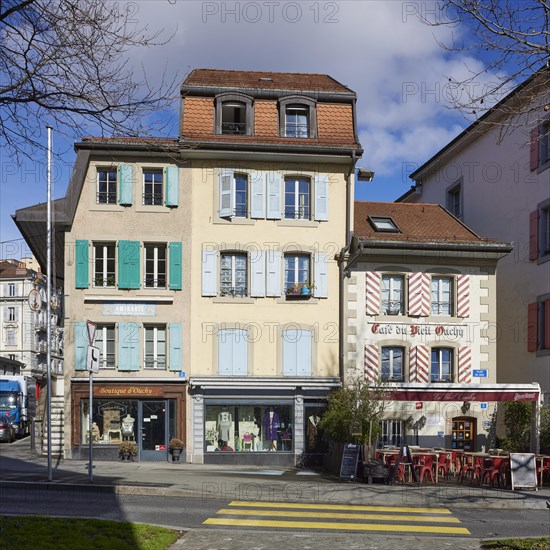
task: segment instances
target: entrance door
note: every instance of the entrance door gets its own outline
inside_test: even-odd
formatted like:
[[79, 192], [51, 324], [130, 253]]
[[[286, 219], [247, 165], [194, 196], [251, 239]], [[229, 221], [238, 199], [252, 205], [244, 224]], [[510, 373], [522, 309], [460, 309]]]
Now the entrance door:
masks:
[[476, 419], [471, 417], [456, 417], [452, 419], [452, 440], [451, 444], [452, 448], [471, 452], [475, 451], [476, 429]]
[[167, 424], [168, 416], [167, 412], [168, 402], [164, 400], [160, 401], [140, 401], [139, 414], [141, 427], [140, 450], [140, 460], [147, 461], [167, 461], [168, 443], [167, 445], [168, 431], [168, 426]]

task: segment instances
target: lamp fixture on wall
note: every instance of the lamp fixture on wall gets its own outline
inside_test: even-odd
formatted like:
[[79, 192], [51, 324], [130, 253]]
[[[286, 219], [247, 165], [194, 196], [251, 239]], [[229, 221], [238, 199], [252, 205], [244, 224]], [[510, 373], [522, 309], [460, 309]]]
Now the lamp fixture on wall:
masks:
[[471, 406], [470, 402], [466, 401], [465, 400], [461, 408], [462, 413], [465, 414], [469, 411]]

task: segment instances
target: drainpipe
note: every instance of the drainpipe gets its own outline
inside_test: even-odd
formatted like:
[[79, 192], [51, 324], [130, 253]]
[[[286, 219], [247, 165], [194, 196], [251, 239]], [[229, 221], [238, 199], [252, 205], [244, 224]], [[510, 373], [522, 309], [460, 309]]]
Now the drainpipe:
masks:
[[358, 159], [356, 158], [355, 151], [352, 151], [351, 162], [350, 168], [346, 176], [346, 209], [345, 246], [341, 250], [337, 258], [339, 266], [339, 375], [342, 385], [344, 381], [344, 351], [345, 323], [344, 292], [344, 276], [345, 278], [344, 262], [345, 254], [349, 251], [351, 243], [351, 200], [354, 200], [351, 196], [351, 178], [355, 168]]

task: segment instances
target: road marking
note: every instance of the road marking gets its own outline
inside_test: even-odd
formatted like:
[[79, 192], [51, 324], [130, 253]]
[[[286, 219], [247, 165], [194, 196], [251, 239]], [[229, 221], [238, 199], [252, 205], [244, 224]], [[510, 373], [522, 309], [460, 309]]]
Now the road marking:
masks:
[[242, 527], [267, 527], [297, 529], [312, 529], [335, 530], [358, 531], [381, 531], [404, 532], [469, 535], [470, 533], [468, 529], [461, 527], [451, 527], [420, 525], [378, 524], [344, 523], [314, 522], [309, 522], [273, 520], [234, 519], [226, 518], [209, 518], [202, 523], [208, 525], [214, 525]]
[[228, 506], [217, 511], [217, 516], [206, 519], [202, 525], [233, 527], [250, 527], [352, 531], [391, 532], [460, 535], [471, 535], [470, 531], [466, 528], [455, 524], [461, 524], [460, 520], [452, 515], [450, 510], [443, 508], [427, 508], [334, 504], [318, 504], [274, 502], [230, 501]]
[[308, 504], [296, 503], [272, 502], [231, 501], [228, 506], [264, 508], [304, 509], [333, 510], [364, 511], [393, 512], [427, 513], [432, 514], [451, 514], [450, 510], [443, 508], [428, 508], [406, 507], [380, 506], [354, 505], [332, 504]]
[[417, 522], [422, 521], [440, 523], [461, 523], [459, 519], [454, 517], [418, 515], [384, 514], [360, 513], [346, 513], [324, 512], [312, 511], [314, 512], [279, 510], [250, 510], [222, 509], [217, 511], [217, 514], [224, 515], [228, 515], [272, 517], [287, 517], [323, 519], [350, 519], [396, 521], [404, 521]]

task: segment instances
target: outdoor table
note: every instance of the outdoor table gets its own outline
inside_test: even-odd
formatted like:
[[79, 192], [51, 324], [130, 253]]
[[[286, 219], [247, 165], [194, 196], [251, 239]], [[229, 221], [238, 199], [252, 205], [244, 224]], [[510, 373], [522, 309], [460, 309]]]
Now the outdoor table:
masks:
[[[427, 457], [432, 457], [432, 466], [435, 467], [435, 474], [434, 478], [436, 483], [438, 483], [438, 470], [437, 466], [438, 460], [438, 453], [432, 450], [430, 451], [420, 451], [416, 450], [411, 453], [413, 461], [413, 467], [419, 463], [422, 458]], [[414, 462], [415, 458], [417, 461], [416, 463]]]

